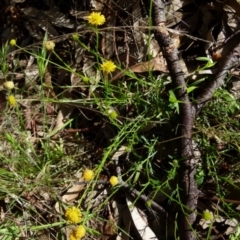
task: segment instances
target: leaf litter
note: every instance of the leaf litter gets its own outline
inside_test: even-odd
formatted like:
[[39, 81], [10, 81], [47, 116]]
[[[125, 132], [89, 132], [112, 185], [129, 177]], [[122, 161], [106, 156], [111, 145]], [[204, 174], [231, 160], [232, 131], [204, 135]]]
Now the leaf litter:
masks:
[[[127, 4], [123, 1], [97, 0], [68, 3], [64, 2], [46, 1], [40, 7], [37, 1], [24, 1], [0, 2], [2, 44], [0, 80], [1, 85], [7, 80], [14, 81], [15, 87], [13, 91], [17, 102], [17, 108], [9, 108], [6, 99], [10, 93], [2, 87], [0, 92], [1, 106], [0, 126], [1, 152], [1, 173], [0, 205], [3, 234], [11, 234], [12, 240], [16, 237], [29, 237], [37, 239], [56, 239], [60, 236], [70, 237], [68, 233], [73, 226], [64, 227], [63, 213], [67, 206], [76, 205], [85, 211], [85, 224], [88, 229], [87, 239], [174, 239], [174, 227], [167, 224], [184, 209], [178, 204], [176, 176], [170, 182], [168, 174], [171, 170], [169, 163], [177, 156], [173, 130], [168, 126], [176, 123], [170, 109], [175, 109], [176, 105], [168, 103], [168, 93], [176, 91], [170, 85], [169, 69], [162, 47], [156, 40], [156, 32], [159, 26], [152, 26], [147, 1], [133, 1]], [[227, 90], [233, 95], [231, 119], [236, 119], [229, 128], [235, 134], [233, 140], [221, 131], [228, 126], [226, 121], [221, 130], [217, 127], [212, 130], [206, 129], [203, 120], [208, 115], [204, 113], [194, 126], [199, 135], [195, 134], [194, 145], [200, 154], [198, 174], [203, 174], [202, 184], [199, 185], [198, 214], [194, 228], [199, 239], [217, 239], [238, 236], [239, 215], [236, 202], [227, 210], [224, 205], [233, 192], [238, 191], [238, 178], [232, 172], [233, 166], [238, 166], [235, 159], [239, 156], [239, 133], [239, 116], [236, 112], [239, 107], [239, 70], [237, 66], [231, 73], [233, 81], [226, 82]], [[210, 74], [206, 74], [204, 66], [195, 59], [206, 55], [211, 62], [217, 62], [216, 70], [220, 67], [238, 41], [239, 4], [235, 1], [219, 2], [203, 2], [199, 6], [190, 1], [173, 1], [165, 7], [166, 29], [171, 34], [174, 48], [178, 49], [182, 68], [190, 88], [194, 81], [203, 82], [193, 90], [192, 100], [197, 97], [215, 72], [210, 68]], [[55, 51], [57, 55], [51, 53], [42, 79], [38, 61], [44, 58], [41, 54], [43, 40], [45, 36], [56, 44]], [[102, 12], [106, 19], [106, 24], [95, 32], [87, 23], [87, 16], [93, 11]], [[96, 64], [110, 58], [118, 67], [117, 71], [108, 75], [103, 75]], [[97, 172], [95, 182], [84, 183], [80, 173], [87, 167], [93, 169]], [[150, 205], [160, 205], [168, 214], [167, 221], [161, 221]], [[213, 145], [217, 145], [216, 159], [208, 155], [207, 147], [202, 143], [208, 141]], [[213, 221], [201, 223], [202, 212], [208, 209], [214, 213]], [[113, 174], [123, 179], [117, 187], [111, 188], [108, 181]], [[118, 119], [109, 119], [108, 109], [116, 109]], [[140, 124], [141, 128], [126, 129], [124, 134], [120, 133], [125, 127], [133, 123]], [[13, 46], [7, 49], [8, 42], [15, 38], [19, 47]], [[138, 191], [133, 200], [128, 199], [125, 189], [130, 193]], [[212, 117], [208, 124], [215, 126], [220, 121]], [[224, 135], [219, 139], [224, 143], [220, 150], [217, 139], [219, 134]], [[214, 165], [211, 161], [217, 161], [215, 172], [219, 177], [211, 172]], [[75, 32], [81, 41], [76, 43], [72, 37]], [[225, 92], [223, 101], [228, 102], [231, 97]], [[34, 226], [41, 226], [45, 230], [34, 231]], [[164, 79], [163, 83], [159, 81], [152, 82], [151, 79]], [[148, 201], [139, 201], [146, 195]], [[169, 105], [168, 109], [163, 112], [164, 105]], [[124, 183], [128, 184], [127, 188], [120, 187]], [[12, 226], [12, 233], [8, 231], [8, 226]], [[154, 99], [159, 102], [154, 108]], [[124, 147], [117, 148], [121, 145], [122, 137]], [[112, 83], [112, 89], [107, 86]], [[218, 187], [223, 183], [224, 188]], [[138, 99], [139, 91], [142, 95]]]

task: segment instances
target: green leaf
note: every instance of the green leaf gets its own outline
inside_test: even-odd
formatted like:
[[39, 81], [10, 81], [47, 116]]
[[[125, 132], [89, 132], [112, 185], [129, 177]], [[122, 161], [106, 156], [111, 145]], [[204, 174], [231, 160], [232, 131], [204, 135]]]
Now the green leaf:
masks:
[[14, 136], [8, 133], [5, 133], [5, 136], [8, 142], [12, 143], [12, 144], [16, 142], [14, 137], [12, 137]]
[[178, 103], [174, 103], [174, 106], [176, 109], [177, 114], [179, 114], [180, 110], [179, 109], [179, 103], [177, 102]]
[[189, 87], [187, 89], [187, 93], [189, 93], [196, 89], [198, 87], [194, 86]]
[[206, 57], [199, 57], [197, 58], [196, 59], [196, 60], [201, 61], [207, 62], [205, 66], [204, 66], [199, 69], [198, 70], [198, 71], [203, 70], [210, 68], [216, 64], [216, 62], [213, 62], [210, 58]]
[[210, 58], [206, 57], [197, 57], [196, 60], [201, 61], [203, 61], [210, 62], [208, 61], [212, 62], [212, 60]]
[[206, 80], [206, 78], [203, 78], [199, 79], [195, 81], [192, 83], [191, 82], [191, 86], [195, 86], [201, 83]]
[[175, 103], [179, 102], [178, 101], [173, 91], [171, 90], [169, 90], [169, 102]]
[[101, 236], [102, 234], [96, 230], [88, 228], [89, 229], [87, 229], [90, 234], [93, 235], [97, 236]]
[[210, 62], [210, 61], [204, 66], [205, 70], [206, 68], [210, 68], [214, 66], [216, 63], [217, 62]]

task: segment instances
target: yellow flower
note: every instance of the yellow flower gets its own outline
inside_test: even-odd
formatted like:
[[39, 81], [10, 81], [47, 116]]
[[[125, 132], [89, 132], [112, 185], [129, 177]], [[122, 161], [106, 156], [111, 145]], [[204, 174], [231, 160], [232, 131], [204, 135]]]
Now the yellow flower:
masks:
[[80, 240], [75, 236], [75, 232], [73, 230], [69, 235], [69, 240]]
[[71, 240], [78, 240], [84, 237], [86, 233], [86, 232], [85, 228], [81, 225], [80, 226], [76, 226], [78, 227], [73, 231], [70, 233], [69, 238]]
[[105, 16], [98, 12], [92, 12], [88, 17], [88, 22], [93, 25], [103, 25], [105, 22], [106, 21]]
[[8, 90], [12, 90], [14, 87], [14, 82], [12, 81], [8, 81], [4, 82], [3, 86]]
[[86, 232], [85, 228], [81, 225], [79, 226], [75, 229], [74, 233], [77, 238], [83, 238], [85, 236]]
[[14, 96], [15, 95], [9, 95], [7, 98], [8, 102], [10, 106], [15, 106], [16, 104], [16, 100]]
[[107, 60], [109, 61], [105, 61], [102, 65], [101, 63], [101, 67], [102, 71], [107, 72], [107, 73], [114, 72], [116, 68], [116, 66], [111, 60]]
[[16, 46], [16, 40], [15, 39], [11, 39], [9, 43], [11, 46]]
[[55, 47], [55, 43], [52, 41], [45, 41], [44, 44], [44, 48], [45, 46], [46, 50], [51, 51], [53, 51]]
[[112, 176], [109, 181], [112, 187], [113, 186], [114, 186], [118, 184], [118, 178], [116, 176]]
[[84, 180], [89, 181], [91, 181], [94, 177], [94, 172], [92, 170], [86, 169], [83, 174], [83, 176]]
[[65, 217], [68, 222], [75, 224], [79, 223], [81, 221], [81, 217], [82, 215], [80, 209], [76, 207], [70, 207], [72, 208], [68, 208], [65, 213]]

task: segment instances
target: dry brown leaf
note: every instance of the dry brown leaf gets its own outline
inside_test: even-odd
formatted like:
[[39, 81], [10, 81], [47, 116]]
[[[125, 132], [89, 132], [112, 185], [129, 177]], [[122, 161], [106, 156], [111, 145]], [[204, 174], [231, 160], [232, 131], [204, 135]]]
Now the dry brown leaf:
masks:
[[[151, 71], [159, 71], [167, 73], [168, 72], [167, 67], [164, 62], [164, 59], [161, 57], [158, 56], [149, 61], [136, 64], [127, 69], [135, 73], [141, 73]], [[117, 80], [125, 75], [124, 72], [119, 72], [118, 74], [113, 77], [110, 81], [111, 82], [113, 82]]]
[[[63, 201], [61, 202], [67, 203], [71, 202], [77, 198], [79, 194], [79, 192], [86, 186], [83, 184], [75, 184], [70, 188], [69, 188], [67, 192], [63, 195], [61, 199]], [[82, 177], [77, 181], [82, 182], [85, 180]]]
[[114, 154], [112, 158], [112, 160], [118, 160], [119, 157], [127, 152], [128, 147], [123, 145], [123, 146], [120, 147]]
[[164, 62], [163, 58], [162, 58], [158, 56], [158, 57], [152, 59], [152, 60], [145, 62], [136, 64], [136, 65], [130, 67], [130, 71], [131, 70], [134, 72], [139, 73], [151, 71], [155, 71], [168, 72], [167, 68]]
[[56, 96], [56, 95], [53, 89], [52, 82], [52, 78], [51, 80], [52, 75], [51, 70], [51, 65], [48, 65], [46, 69], [46, 71], [44, 75], [45, 89], [45, 93], [48, 98], [55, 98]]
[[[74, 185], [70, 188], [68, 190], [61, 198], [61, 201], [65, 203], [69, 203], [76, 199], [78, 197], [79, 193], [85, 186], [84, 184], [72, 184]], [[59, 202], [56, 202], [55, 207], [56, 212], [61, 213], [60, 206]], [[78, 180], [78, 182], [83, 182], [84, 180], [81, 176]]]
[[108, 220], [105, 224], [103, 228], [103, 235], [102, 240], [104, 240], [113, 239], [113, 236], [116, 236], [117, 230], [116, 222], [115, 221], [111, 214], [109, 214], [109, 216]]
[[56, 138], [58, 135], [59, 131], [60, 131], [64, 128], [65, 122], [65, 120], [69, 118], [69, 117], [73, 111], [75, 107], [73, 106], [61, 105], [61, 106], [58, 113], [56, 120], [56, 124], [54, 128], [47, 136], [49, 137]]

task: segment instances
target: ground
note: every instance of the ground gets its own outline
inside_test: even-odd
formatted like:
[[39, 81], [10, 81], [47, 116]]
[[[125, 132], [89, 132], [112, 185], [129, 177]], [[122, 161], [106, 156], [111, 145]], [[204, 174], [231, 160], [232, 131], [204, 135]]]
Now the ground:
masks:
[[238, 60], [240, 56], [239, 31], [240, 6], [237, 1], [175, 1], [167, 2], [147, 0], [134, 0], [130, 2], [109, 0], [67, 1], [6, 0], [0, 2], [0, 31], [1, 37], [0, 64], [0, 208], [0, 239], [104, 239], [179, 239], [183, 240], [194, 239], [240, 239], [240, 190], [239, 169], [240, 137], [239, 130], [240, 88]]

